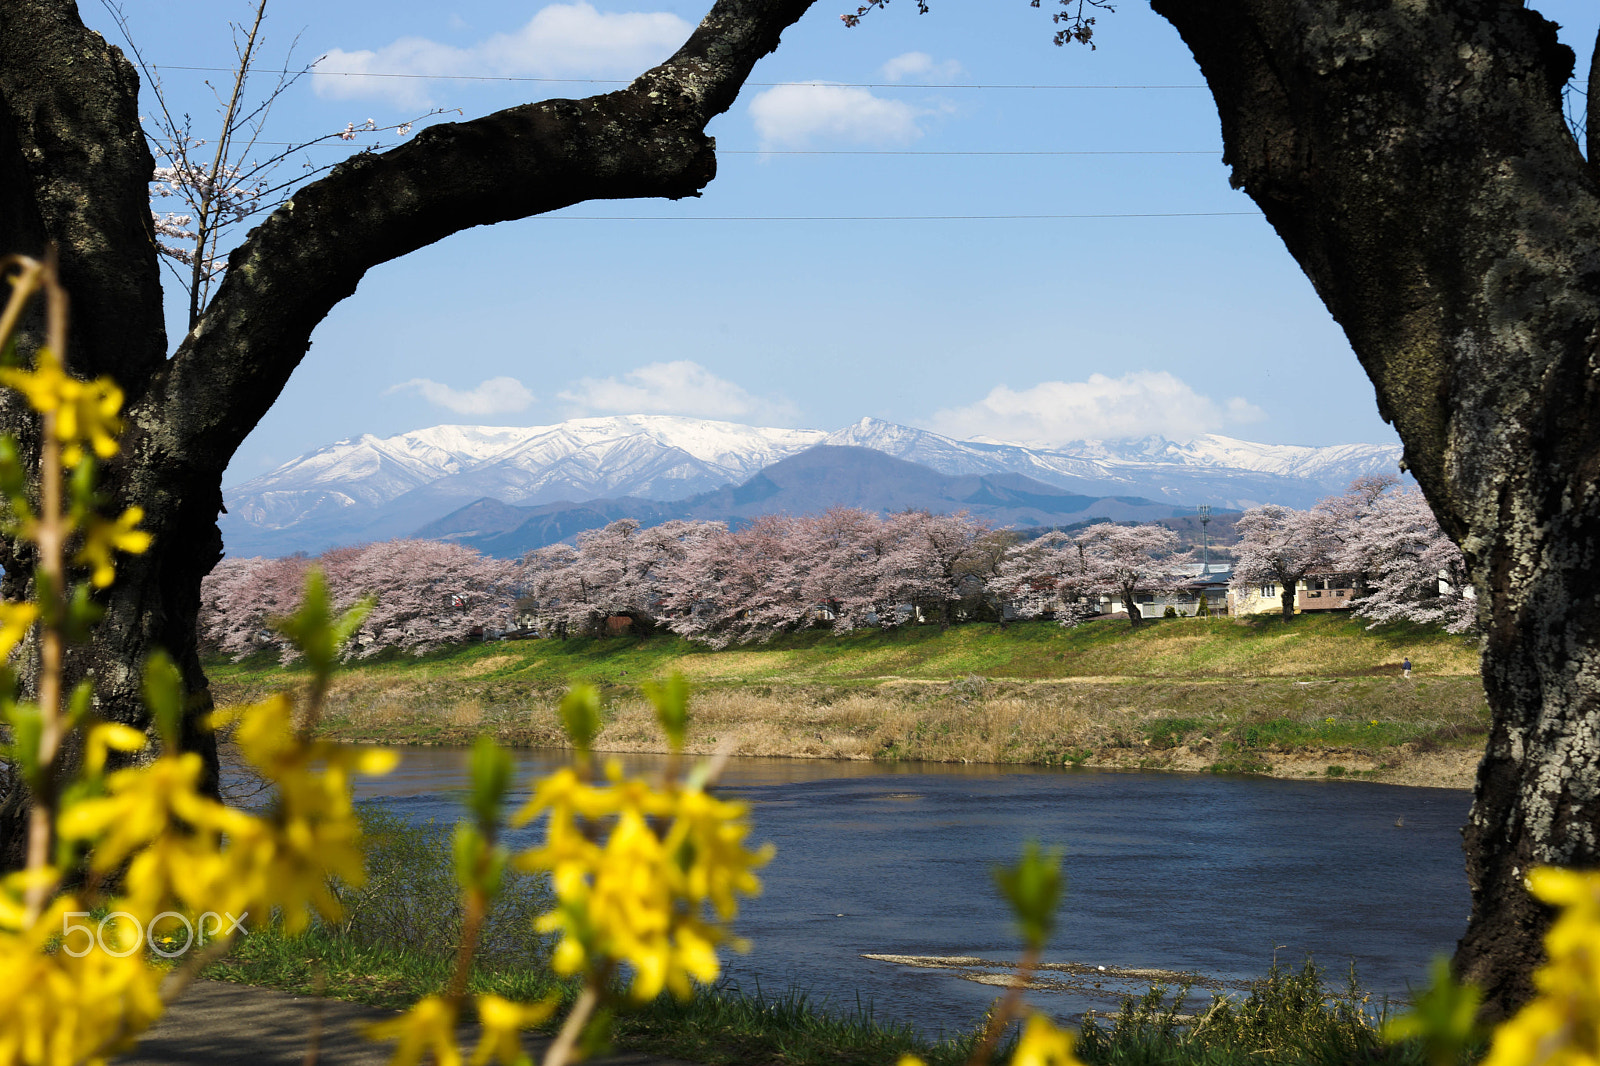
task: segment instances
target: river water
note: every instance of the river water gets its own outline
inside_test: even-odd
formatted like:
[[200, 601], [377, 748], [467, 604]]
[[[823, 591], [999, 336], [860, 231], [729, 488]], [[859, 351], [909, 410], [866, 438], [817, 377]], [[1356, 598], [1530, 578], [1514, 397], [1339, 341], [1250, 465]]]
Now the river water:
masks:
[[[909, 1022], [926, 1031], [971, 1027], [999, 991], [994, 983], [1017, 956], [1017, 937], [989, 873], [994, 863], [1014, 861], [1026, 839], [1064, 847], [1068, 889], [1032, 1002], [1063, 1017], [1116, 1006], [1120, 994], [1143, 991], [1155, 970], [1192, 974], [1197, 992], [1224, 991], [1265, 973], [1274, 959], [1297, 968], [1309, 954], [1340, 983], [1353, 960], [1363, 988], [1395, 997], [1424, 982], [1431, 957], [1452, 951], [1471, 909], [1458, 836], [1470, 803], [1469, 792], [1360, 783], [1086, 770], [734, 758], [721, 778], [721, 790], [752, 803], [753, 841], [775, 842], [779, 854], [763, 872], [764, 895], [744, 905], [736, 928], [755, 948], [726, 964], [730, 982], [769, 994], [797, 989], [840, 1010], [868, 1003], [881, 1019]], [[358, 798], [383, 798], [409, 819], [454, 822], [467, 778], [465, 750], [411, 749], [394, 775], [360, 783]], [[559, 764], [561, 753], [519, 752], [519, 781]], [[626, 761], [640, 768], [660, 764], [642, 755]], [[509, 842], [523, 847], [534, 839], [527, 830]]]

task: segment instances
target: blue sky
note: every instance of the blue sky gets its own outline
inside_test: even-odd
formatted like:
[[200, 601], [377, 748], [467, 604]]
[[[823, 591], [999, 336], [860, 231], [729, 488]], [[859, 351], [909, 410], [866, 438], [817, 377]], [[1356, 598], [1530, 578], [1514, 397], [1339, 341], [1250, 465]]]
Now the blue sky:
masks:
[[[1052, 46], [1048, 11], [1021, 0], [935, 0], [928, 16], [899, 0], [847, 31], [837, 17], [855, 5], [821, 0], [757, 69], [736, 105], [714, 123], [721, 171], [700, 200], [590, 203], [537, 219], [468, 231], [374, 271], [327, 319], [283, 396], [236, 456], [227, 481], [236, 484], [323, 443], [366, 432], [389, 435], [443, 422], [532, 426], [579, 415], [654, 412], [830, 430], [869, 415], [952, 434], [1039, 442], [1160, 434], [1181, 441], [1207, 431], [1277, 444], [1393, 441], [1347, 342], [1252, 203], [1228, 187], [1214, 106], [1177, 34], [1138, 1], [1101, 15], [1094, 49]], [[279, 99], [263, 139], [296, 143], [372, 119], [385, 126], [445, 107], [473, 116], [529, 100], [601, 92], [628, 78], [672, 51], [710, 4], [665, 0], [554, 3], [270, 0], [265, 57], [276, 66], [297, 34], [297, 65], [325, 56], [320, 70], [409, 77], [308, 76]], [[159, 71], [169, 102], [207, 136], [219, 110], [204, 80], [221, 83], [233, 58], [227, 20], [245, 21], [253, 9], [241, 0], [171, 0], [124, 7], [138, 46]], [[1558, 22], [1585, 70], [1600, 14], [1592, 0], [1544, 0], [1533, 5]], [[120, 43], [103, 7], [87, 2], [84, 18]], [[322, 163], [352, 148], [337, 140], [304, 153]], [[177, 300], [168, 327], [184, 332]]]

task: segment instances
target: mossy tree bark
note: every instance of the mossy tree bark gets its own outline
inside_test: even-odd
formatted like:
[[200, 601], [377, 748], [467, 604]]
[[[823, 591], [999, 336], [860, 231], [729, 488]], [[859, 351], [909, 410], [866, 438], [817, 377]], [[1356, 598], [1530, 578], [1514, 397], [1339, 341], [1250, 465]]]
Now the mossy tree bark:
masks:
[[[353, 293], [366, 270], [470, 227], [526, 217], [593, 199], [696, 196], [715, 174], [715, 146], [704, 126], [731, 104], [756, 61], [771, 52], [812, 0], [718, 0], [679, 52], [623, 90], [580, 100], [546, 100], [463, 122], [431, 126], [391, 152], [354, 157], [307, 186], [258, 226], [230, 256], [227, 274], [199, 322], [169, 357], [147, 187], [155, 166], [137, 120], [138, 79], [125, 56], [83, 25], [73, 0], [8, 0], [0, 6], [0, 251], [42, 255], [54, 245], [73, 303], [69, 367], [80, 376], [111, 375], [127, 393], [125, 448], [105, 473], [117, 503], [141, 505], [156, 542], [146, 555], [126, 560], [104, 598], [107, 619], [70, 669], [96, 674], [101, 715], [144, 726], [137, 684], [141, 663], [153, 648], [166, 648], [182, 666], [190, 690], [194, 723], [211, 704], [195, 643], [200, 581], [220, 556], [221, 477], [236, 449], [272, 404], [308, 349], [310, 333], [335, 304]], [[13, 786], [0, 803], [0, 867], [16, 864], [25, 796]], [[14, 544], [0, 543], [7, 597], [26, 595], [32, 567]], [[29, 450], [36, 431], [33, 420], [8, 396], [0, 399], [0, 424]], [[187, 740], [215, 766], [214, 744], [195, 728]], [[35, 322], [20, 343], [25, 352], [39, 341]]]
[[1459, 973], [1486, 986], [1488, 1015], [1502, 1016], [1527, 998], [1549, 915], [1526, 893], [1522, 879], [1533, 865], [1600, 866], [1600, 490], [1600, 180], [1563, 118], [1561, 94], [1575, 64], [1552, 24], [1513, 0], [1438, 0], [1425, 4], [1331, 0], [1152, 0], [1190, 46], [1216, 98], [1232, 181], [1259, 205], [1345, 332], [1376, 388], [1380, 411], [1402, 436], [1406, 464], [1468, 560], [1487, 631], [1481, 661], [1494, 723], [1464, 837], [1474, 913], [1454, 959]]

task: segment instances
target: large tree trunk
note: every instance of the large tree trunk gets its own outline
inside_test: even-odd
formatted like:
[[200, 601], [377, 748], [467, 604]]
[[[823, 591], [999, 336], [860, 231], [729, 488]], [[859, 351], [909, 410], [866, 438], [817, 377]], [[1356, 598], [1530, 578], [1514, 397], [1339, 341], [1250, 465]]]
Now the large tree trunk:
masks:
[[1523, 877], [1534, 865], [1600, 866], [1600, 566], [1600, 370], [1600, 189], [1561, 113], [1561, 90], [1574, 65], [1551, 24], [1512, 0], [1435, 0], [1427, 4], [1351, 3], [1346, 0], [1152, 0], [1190, 45], [1216, 98], [1233, 182], [1255, 199], [1345, 331], [1405, 445], [1404, 456], [1444, 527], [1466, 553], [1486, 629], [1482, 669], [1494, 718], [1465, 841], [1474, 912], [1455, 959], [1459, 974], [1486, 986], [1488, 1015], [1502, 1016], [1528, 997], [1548, 915], [1526, 892]]
[[[211, 703], [195, 644], [200, 581], [220, 556], [221, 476], [238, 446], [274, 402], [307, 349], [311, 332], [334, 305], [353, 293], [366, 270], [466, 228], [538, 214], [591, 199], [696, 196], [715, 174], [714, 140], [703, 133], [707, 122], [730, 106], [755, 62], [778, 46], [779, 34], [809, 7], [811, 0], [719, 0], [679, 52], [623, 90], [581, 100], [551, 100], [515, 107], [471, 121], [432, 126], [391, 152], [356, 156], [302, 189], [230, 254], [227, 274], [202, 318], [169, 360], [147, 189], [154, 165], [137, 121], [138, 79], [121, 53], [82, 25], [73, 0], [5, 0], [0, 5], [0, 251], [42, 255], [51, 243], [60, 250], [62, 274], [73, 300], [69, 366], [81, 375], [111, 374], [126, 391], [128, 426], [122, 454], [106, 472], [117, 505], [140, 504], [156, 540], [149, 553], [122, 563], [93, 644], [75, 655], [72, 672], [94, 671], [101, 715], [145, 727], [137, 682], [142, 661], [157, 646], [168, 649], [183, 669], [191, 699], [189, 743], [215, 767], [215, 745], [196, 725]], [[24, 795], [14, 786], [0, 800], [0, 868], [17, 865]], [[27, 595], [31, 565], [12, 543], [0, 545], [7, 597]], [[7, 396], [0, 399], [0, 427], [32, 449], [33, 419]], [[25, 353], [39, 343], [36, 322], [20, 343]]]

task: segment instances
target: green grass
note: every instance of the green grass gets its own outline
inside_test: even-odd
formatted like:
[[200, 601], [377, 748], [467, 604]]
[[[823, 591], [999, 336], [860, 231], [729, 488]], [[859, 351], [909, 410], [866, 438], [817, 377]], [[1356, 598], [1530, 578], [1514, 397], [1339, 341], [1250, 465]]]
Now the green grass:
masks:
[[[1368, 631], [1359, 621], [1344, 616], [1302, 615], [1287, 625], [1275, 617], [1158, 620], [1135, 629], [1123, 621], [1101, 620], [1068, 630], [1047, 622], [962, 625], [942, 632], [932, 624], [836, 635], [823, 630], [780, 636], [769, 643], [714, 650], [668, 635], [507, 642], [442, 650], [423, 657], [397, 655], [349, 664], [351, 674], [379, 679], [403, 677], [421, 684], [468, 681], [488, 695], [503, 687], [559, 688], [575, 681], [631, 690], [640, 681], [678, 669], [703, 683], [869, 683], [889, 678], [947, 681], [975, 674], [990, 678], [1041, 679], [1091, 677], [1215, 679], [1247, 677], [1356, 677], [1399, 674], [1399, 661], [1409, 654], [1419, 676], [1476, 674], [1477, 651], [1470, 642], [1423, 626], [1391, 625]], [[294, 679], [300, 673], [259, 656], [241, 663], [213, 660], [206, 665], [213, 679], [224, 687]]]

